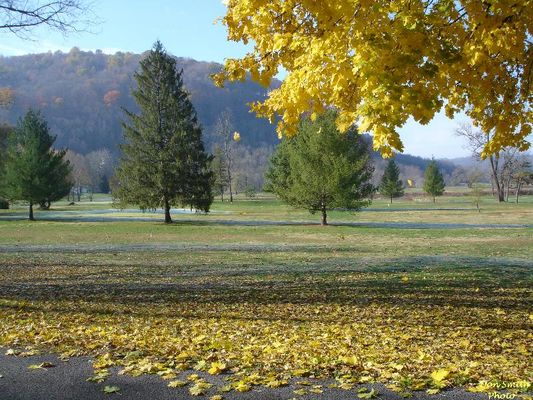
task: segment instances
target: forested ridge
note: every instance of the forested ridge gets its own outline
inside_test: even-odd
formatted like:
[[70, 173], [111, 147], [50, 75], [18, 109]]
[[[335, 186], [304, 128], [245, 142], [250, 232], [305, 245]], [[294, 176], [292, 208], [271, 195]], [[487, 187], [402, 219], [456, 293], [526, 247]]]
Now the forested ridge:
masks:
[[[30, 107], [41, 111], [49, 123], [52, 132], [57, 135], [56, 147], [66, 147], [82, 155], [105, 147], [116, 154], [122, 139], [123, 108], [134, 112], [138, 111], [130, 93], [135, 84], [133, 78], [143, 54], [117, 52], [111, 56], [100, 51], [88, 52], [73, 48], [68, 53], [56, 52], [10, 57], [0, 57], [0, 87], [10, 87], [13, 94], [13, 104], [6, 110], [0, 110], [0, 119], [13, 125]], [[210, 78], [211, 74], [220, 70], [221, 64], [196, 61], [177, 57], [177, 66], [184, 71], [184, 80], [204, 130], [204, 137], [209, 149], [217, 119], [223, 110], [229, 109], [235, 129], [242, 133], [242, 143], [252, 148], [275, 144], [278, 140], [273, 128], [267, 120], [257, 118], [249, 110], [247, 104], [265, 97], [268, 90], [252, 82], [239, 82], [222, 89], [215, 87]]]
[[[139, 112], [130, 92], [136, 86], [133, 76], [145, 54], [120, 52], [110, 55], [100, 51], [92, 52], [73, 48], [68, 53], [52, 52], [0, 58], [0, 87], [10, 87], [14, 102], [6, 109], [0, 108], [0, 121], [13, 125], [30, 108], [40, 110], [48, 122], [52, 133], [57, 135], [56, 147], [66, 147], [75, 153], [86, 154], [103, 149], [109, 150], [116, 158], [120, 151], [119, 145], [123, 142], [122, 126], [125, 116], [122, 109]], [[207, 149], [213, 151], [213, 142], [217, 140], [215, 132], [217, 122], [225, 110], [229, 110], [234, 129], [241, 133], [240, 154], [247, 175], [257, 175], [252, 180], [259, 188], [262, 183], [262, 176], [269, 156], [278, 141], [274, 125], [250, 112], [248, 103], [266, 98], [268, 90], [251, 81], [226, 84], [226, 88], [216, 88], [210, 76], [222, 68], [220, 64], [177, 57], [177, 67], [183, 70], [184, 84], [190, 95], [204, 130], [204, 139]], [[395, 158], [399, 165], [411, 170], [403, 171], [406, 176], [420, 176], [430, 160], [421, 157], [399, 154]], [[455, 166], [450, 162], [438, 162], [445, 172], [450, 175]], [[377, 152], [372, 157], [380, 164], [384, 164]], [[279, 86], [280, 81], [274, 81], [273, 86]]]

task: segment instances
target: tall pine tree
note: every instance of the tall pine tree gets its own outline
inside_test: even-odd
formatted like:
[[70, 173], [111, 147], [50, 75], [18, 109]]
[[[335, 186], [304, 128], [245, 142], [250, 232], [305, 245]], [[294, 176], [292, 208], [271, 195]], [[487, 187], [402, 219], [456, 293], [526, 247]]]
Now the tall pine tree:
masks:
[[399, 177], [399, 169], [394, 160], [390, 159], [385, 169], [379, 188], [380, 194], [389, 198], [390, 198], [390, 204], [392, 204], [393, 198], [400, 197], [404, 195], [404, 189], [403, 184]]
[[329, 111], [315, 120], [305, 119], [301, 121], [297, 135], [289, 139], [285, 139], [278, 147], [271, 160], [271, 164], [266, 176], [268, 189], [290, 204], [304, 208], [312, 213], [321, 212], [321, 225], [327, 225], [327, 212], [332, 209], [341, 207], [356, 211], [370, 203], [369, 197], [373, 190], [370, 180], [374, 169], [370, 159], [368, 145], [354, 128], [345, 133], [339, 132], [335, 124], [336, 115], [335, 111]]
[[197, 210], [208, 212], [213, 199], [211, 187], [212, 183], [212, 173], [209, 167], [210, 156], [206, 154], [202, 140], [202, 132], [193, 106], [183, 86], [182, 72], [177, 70], [174, 58], [167, 54], [159, 40], [154, 45], [148, 56], [140, 62], [140, 69], [134, 76], [138, 86], [132, 93], [140, 109], [139, 115], [125, 110], [130, 122], [123, 124], [125, 143], [122, 147], [123, 153], [117, 175], [120, 187], [115, 194], [122, 204], [137, 204], [143, 209], [163, 208], [165, 212], [165, 223], [172, 223], [170, 212], [172, 205], [189, 206]]
[[424, 184], [423, 188], [426, 193], [432, 196], [434, 203], [437, 196], [441, 196], [444, 192], [445, 185], [443, 177], [441, 173], [435, 160], [433, 159], [428, 165], [425, 171], [424, 178]]
[[66, 150], [57, 151], [51, 148], [56, 138], [50, 135], [47, 124], [40, 114], [30, 110], [19, 122], [13, 133], [10, 135], [5, 168], [5, 194], [9, 200], [21, 200], [29, 202], [29, 219], [34, 221], [33, 205], [38, 204], [48, 205], [52, 202], [61, 199], [69, 193], [72, 184], [69, 178], [71, 170], [68, 162], [64, 158]]

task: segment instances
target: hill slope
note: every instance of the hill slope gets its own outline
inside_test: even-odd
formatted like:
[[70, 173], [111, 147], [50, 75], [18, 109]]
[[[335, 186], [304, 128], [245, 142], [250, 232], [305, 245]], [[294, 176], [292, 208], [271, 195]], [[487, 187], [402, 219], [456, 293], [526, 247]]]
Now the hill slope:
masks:
[[[0, 111], [0, 118], [12, 124], [31, 107], [42, 111], [52, 130], [58, 137], [56, 146], [67, 147], [82, 154], [105, 147], [114, 152], [118, 151], [117, 145], [122, 141], [121, 122], [124, 118], [123, 108], [133, 111], [138, 110], [129, 91], [135, 84], [133, 76], [143, 55], [128, 53], [104, 54], [100, 52], [84, 52], [74, 47], [68, 54], [60, 52], [28, 55], [16, 57], [0, 57], [0, 87], [11, 87], [14, 94], [14, 104], [10, 109]], [[206, 142], [210, 142], [217, 119], [224, 109], [229, 109], [232, 115], [235, 129], [242, 133], [243, 143], [252, 147], [278, 142], [273, 127], [266, 120], [258, 119], [249, 112], [247, 103], [264, 98], [268, 90], [252, 82], [247, 82], [232, 84], [223, 89], [215, 87], [209, 76], [221, 68], [221, 64], [200, 62], [189, 59], [177, 58], [178, 67], [183, 69], [185, 83], [204, 129]]]
[[[119, 152], [119, 145], [122, 141], [121, 123], [125, 117], [122, 108], [136, 112], [137, 108], [130, 92], [135, 83], [133, 76], [143, 55], [119, 52], [110, 56], [99, 51], [87, 52], [74, 48], [69, 52], [44, 53], [13, 57], [0, 57], [0, 87], [9, 87], [13, 90], [14, 103], [8, 110], [0, 110], [0, 121], [6, 121], [12, 125], [30, 108], [40, 109], [47, 120], [53, 133], [57, 135], [56, 147], [67, 147], [77, 153], [85, 154], [104, 148], [109, 149], [116, 157]], [[252, 82], [233, 83], [222, 89], [215, 87], [210, 78], [211, 74], [221, 69], [221, 64], [203, 62], [182, 58], [176, 58], [178, 67], [183, 69], [184, 82], [204, 129], [204, 139], [209, 149], [212, 142], [217, 119], [226, 108], [231, 113], [235, 130], [241, 133], [243, 149], [249, 149], [239, 157], [249, 158], [251, 162], [242, 169], [256, 169], [257, 181], [262, 180], [262, 172], [266, 167], [269, 153], [278, 141], [273, 125], [249, 112], [248, 103], [266, 98], [268, 90]], [[416, 177], [418, 181], [430, 160], [405, 154], [397, 154], [396, 160], [403, 168], [401, 173], [407, 177]], [[376, 164], [376, 176], [380, 176], [384, 163], [378, 153], [373, 153]], [[451, 174], [455, 166], [451, 162], [441, 161], [440, 166], [445, 174]], [[257, 167], [252, 161], [259, 158], [262, 160]], [[274, 81], [273, 86], [279, 85], [279, 81]]]

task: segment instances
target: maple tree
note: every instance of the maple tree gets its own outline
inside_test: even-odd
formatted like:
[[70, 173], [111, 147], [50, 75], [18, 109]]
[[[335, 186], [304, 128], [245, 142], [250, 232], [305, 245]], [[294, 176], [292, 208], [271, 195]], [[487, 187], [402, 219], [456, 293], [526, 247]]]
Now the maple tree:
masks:
[[529, 107], [533, 98], [531, 88], [533, 7], [530, 0], [503, 1], [499, 0], [341, 0], [333, 2], [319, 2], [312, 0], [227, 0], [227, 14], [221, 21], [227, 26], [229, 40], [254, 43], [253, 50], [241, 59], [228, 59], [222, 72], [213, 76], [218, 86], [227, 81], [244, 80], [249, 72], [252, 79], [267, 86], [282, 68], [288, 73], [280, 88], [272, 90], [265, 101], [252, 104], [252, 108], [257, 114], [273, 121], [279, 114], [278, 135], [295, 135], [300, 116], [305, 112], [322, 113], [327, 105], [339, 109], [338, 128], [343, 132], [357, 122], [360, 131], [373, 132], [374, 148], [391, 157], [393, 149], [401, 151], [403, 146], [397, 131], [410, 117], [425, 125], [443, 108], [449, 118], [463, 110], [481, 130], [494, 133], [484, 148], [484, 157], [509, 145], [525, 150], [530, 146], [527, 137], [531, 132], [532, 111]]

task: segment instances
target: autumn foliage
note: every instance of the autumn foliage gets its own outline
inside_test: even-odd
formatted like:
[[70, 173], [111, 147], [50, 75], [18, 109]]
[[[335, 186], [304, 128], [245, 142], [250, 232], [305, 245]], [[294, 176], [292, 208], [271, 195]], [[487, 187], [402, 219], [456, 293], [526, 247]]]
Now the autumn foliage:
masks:
[[506, 146], [530, 147], [525, 137], [531, 133], [532, 112], [529, 105], [533, 99], [531, 88], [531, 28], [533, 24], [533, 8], [529, 0], [505, 1], [460, 0], [342, 0], [331, 2], [308, 0], [229, 0], [227, 13], [222, 21], [227, 27], [229, 40], [254, 43], [253, 50], [241, 59], [227, 59], [224, 71], [213, 77], [220, 86], [227, 80], [244, 80], [248, 72], [254, 80], [267, 86], [282, 67], [288, 73], [281, 87], [271, 92], [265, 101], [253, 103], [252, 109], [259, 115], [273, 120], [278, 115], [282, 117], [278, 124], [278, 135], [293, 135], [303, 112], [322, 113], [326, 106], [335, 106], [340, 112], [337, 123], [340, 130], [345, 131], [356, 122], [361, 126], [359, 130], [373, 132], [374, 148], [389, 156], [393, 149], [402, 151], [403, 146], [397, 131], [411, 117], [423, 124], [428, 123], [442, 108], [450, 118], [462, 110], [485, 132], [494, 131], [493, 139], [485, 146], [484, 154], [491, 154]]

